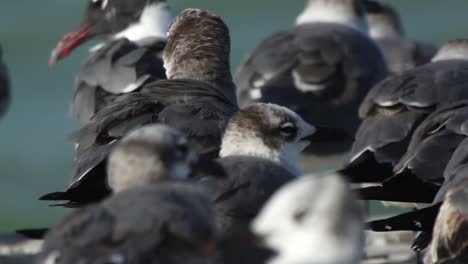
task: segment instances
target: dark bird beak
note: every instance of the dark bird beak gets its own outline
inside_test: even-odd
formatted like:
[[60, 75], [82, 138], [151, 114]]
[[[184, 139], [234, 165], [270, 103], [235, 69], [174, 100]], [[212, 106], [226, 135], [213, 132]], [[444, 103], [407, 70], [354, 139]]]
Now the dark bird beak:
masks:
[[91, 29], [92, 31], [93, 26], [92, 24], [88, 24], [75, 31], [73, 31], [65, 35], [58, 43], [54, 50], [53, 50], [49, 59], [49, 65], [52, 66], [56, 64], [59, 61], [66, 57], [75, 49], [79, 46], [84, 43], [88, 40], [92, 38]]
[[309, 141], [311, 143], [329, 142], [336, 141], [352, 140], [352, 137], [348, 134], [342, 129], [341, 128], [325, 127], [315, 126], [316, 128], [316, 132], [312, 134], [302, 138], [301, 140], [305, 141]]
[[210, 176], [218, 178], [222, 178], [227, 177], [226, 171], [224, 169], [219, 163], [214, 160], [212, 160], [204, 158], [199, 158], [197, 161], [193, 162], [191, 166], [192, 172], [192, 177], [197, 178], [199, 177]]

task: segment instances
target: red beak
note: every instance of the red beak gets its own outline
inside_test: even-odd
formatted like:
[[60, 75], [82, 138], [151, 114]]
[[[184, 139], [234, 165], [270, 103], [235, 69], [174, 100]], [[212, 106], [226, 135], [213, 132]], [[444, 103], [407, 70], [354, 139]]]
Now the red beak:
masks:
[[49, 65], [52, 66], [62, 59], [66, 57], [76, 48], [91, 38], [90, 32], [92, 28], [92, 25], [87, 25], [76, 31], [71, 32], [65, 35], [59, 42], [55, 48], [52, 52], [49, 61]]

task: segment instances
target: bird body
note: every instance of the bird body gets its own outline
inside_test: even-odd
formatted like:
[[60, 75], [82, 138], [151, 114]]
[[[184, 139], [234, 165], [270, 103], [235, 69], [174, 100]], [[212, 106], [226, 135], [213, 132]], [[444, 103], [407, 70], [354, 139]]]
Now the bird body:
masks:
[[[387, 70], [383, 56], [377, 45], [367, 34], [367, 26], [361, 4], [357, 1], [333, 1], [311, 0], [298, 18], [295, 26], [288, 30], [275, 33], [260, 42], [239, 67], [235, 77], [241, 105], [247, 105], [253, 102], [267, 102], [285, 106], [296, 112], [308, 122], [320, 126], [341, 129], [343, 133], [352, 137], [360, 123], [357, 113], [358, 106], [372, 86], [387, 76]], [[315, 160], [323, 158], [323, 164], [330, 162], [338, 155], [345, 153], [351, 145], [351, 139], [344, 139], [310, 146], [305, 153], [309, 159], [303, 164], [311, 164]]]

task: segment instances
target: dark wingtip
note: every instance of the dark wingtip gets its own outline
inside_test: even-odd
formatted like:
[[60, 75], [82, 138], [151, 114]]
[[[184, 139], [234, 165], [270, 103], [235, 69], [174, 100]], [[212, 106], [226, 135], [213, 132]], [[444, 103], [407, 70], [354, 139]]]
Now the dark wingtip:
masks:
[[377, 162], [373, 154], [366, 152], [361, 156], [358, 160], [354, 161], [338, 171], [342, 175], [343, 175], [352, 183], [381, 183], [393, 176], [393, 168], [391, 164], [387, 163], [381, 163]]
[[66, 195], [67, 197], [67, 193], [65, 192], [53, 192], [55, 193], [51, 193], [41, 196], [39, 199], [39, 200], [44, 201], [54, 201], [67, 200]]
[[411, 249], [415, 251], [416, 252], [420, 252], [427, 248], [432, 240], [432, 234], [428, 232], [421, 232], [415, 239], [411, 247]]
[[43, 239], [49, 230], [49, 229], [44, 228], [42, 229], [28, 229], [16, 230], [15, 232], [18, 234], [30, 239]]

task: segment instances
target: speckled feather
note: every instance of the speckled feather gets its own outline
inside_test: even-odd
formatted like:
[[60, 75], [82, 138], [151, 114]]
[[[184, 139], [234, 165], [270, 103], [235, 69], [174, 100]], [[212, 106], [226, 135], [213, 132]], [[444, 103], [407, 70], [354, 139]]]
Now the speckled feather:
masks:
[[466, 236], [468, 233], [468, 219], [466, 214], [468, 211], [467, 207], [468, 199], [467, 183], [465, 174], [455, 182], [451, 183], [449, 190], [445, 196], [444, 194], [445, 199], [434, 226], [433, 237], [429, 250], [425, 257], [425, 264], [446, 263], [458, 264], [465, 263], [468, 259], [468, 245]]

